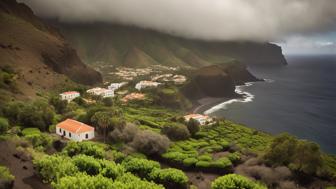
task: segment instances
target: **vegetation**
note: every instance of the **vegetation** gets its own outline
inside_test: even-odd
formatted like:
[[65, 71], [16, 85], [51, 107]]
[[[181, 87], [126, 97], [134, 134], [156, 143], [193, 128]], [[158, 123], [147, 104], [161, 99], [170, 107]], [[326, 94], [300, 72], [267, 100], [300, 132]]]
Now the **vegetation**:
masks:
[[166, 125], [162, 128], [161, 132], [169, 137], [170, 139], [175, 140], [184, 140], [190, 137], [190, 133], [186, 126], [182, 124], [178, 123], [171, 123], [170, 125]]
[[0, 134], [4, 134], [9, 128], [9, 124], [7, 119], [2, 117], [0, 117]]
[[211, 188], [214, 189], [233, 189], [237, 188], [252, 189], [266, 189], [266, 187], [260, 184], [250, 180], [248, 178], [235, 174], [229, 174], [218, 178], [212, 183]]
[[149, 178], [155, 182], [158, 183], [162, 184], [167, 188], [187, 188], [188, 178], [182, 171], [177, 169], [172, 168], [168, 168], [166, 169], [155, 169], [150, 173]]
[[0, 166], [0, 182], [1, 180], [4, 181], [13, 181], [15, 178], [10, 172], [8, 168], [3, 166]]
[[92, 142], [87, 141], [85, 142], [69, 142], [65, 148], [63, 149], [63, 153], [71, 157], [77, 155], [83, 154], [88, 156], [92, 156], [96, 158], [103, 158], [104, 156], [104, 149], [103, 147]]

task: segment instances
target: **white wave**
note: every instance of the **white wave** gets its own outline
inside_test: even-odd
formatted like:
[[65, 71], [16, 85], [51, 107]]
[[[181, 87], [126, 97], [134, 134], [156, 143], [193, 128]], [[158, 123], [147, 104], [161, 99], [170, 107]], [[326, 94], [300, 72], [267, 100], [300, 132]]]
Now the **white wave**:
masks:
[[204, 114], [210, 114], [215, 112], [221, 109], [227, 109], [228, 105], [236, 102], [245, 103], [252, 102], [254, 98], [254, 95], [248, 92], [244, 91], [243, 90], [244, 87], [247, 87], [253, 85], [253, 82], [248, 82], [250, 83], [245, 83], [245, 85], [236, 86], [235, 91], [238, 95], [239, 94], [243, 96], [243, 98], [231, 99], [229, 100], [214, 106], [211, 108], [205, 111]]
[[273, 83], [275, 81], [271, 79], [264, 79], [265, 82], [269, 83]]

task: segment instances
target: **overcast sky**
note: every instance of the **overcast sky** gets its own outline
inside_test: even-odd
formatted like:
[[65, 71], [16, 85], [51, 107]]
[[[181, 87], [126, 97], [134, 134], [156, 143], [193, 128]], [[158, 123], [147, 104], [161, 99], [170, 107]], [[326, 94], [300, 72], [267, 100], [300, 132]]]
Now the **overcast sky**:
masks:
[[275, 42], [283, 46], [285, 53], [335, 53], [336, 49], [336, 0], [19, 0], [30, 6], [38, 16], [53, 18], [57, 18], [63, 22], [103, 22], [120, 23], [153, 29], [185, 37], [209, 40], [235, 40], [268, 41]]

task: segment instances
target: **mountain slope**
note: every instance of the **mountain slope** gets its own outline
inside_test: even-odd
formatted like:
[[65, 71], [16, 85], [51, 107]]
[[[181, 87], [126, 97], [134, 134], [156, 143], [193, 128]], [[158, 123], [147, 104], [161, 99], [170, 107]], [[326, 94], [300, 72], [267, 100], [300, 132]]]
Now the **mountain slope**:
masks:
[[[157, 63], [164, 65], [175, 66], [186, 66], [201, 67], [214, 64], [230, 62], [233, 60], [237, 60], [248, 65], [253, 64], [282, 65], [287, 64], [280, 47], [276, 45], [268, 43], [240, 42], [223, 42], [205, 41], [182, 38], [159, 32], [128, 26], [106, 24], [102, 23], [90, 24], [66, 24], [53, 22], [79, 52], [80, 57], [87, 63], [91, 63], [100, 61], [115, 65], [128, 65], [125, 58], [132, 49], [136, 49], [144, 53], [153, 59], [152, 64]], [[131, 65], [137, 67], [147, 65], [139, 61], [139, 65]]]
[[101, 75], [81, 62], [76, 52], [56, 30], [39, 20], [27, 6], [12, 0], [0, 0], [0, 67], [12, 67], [16, 74], [16, 82], [18, 91], [23, 94], [29, 96], [35, 96], [35, 92], [41, 90], [51, 89], [68, 81], [67, 77], [78, 83], [91, 85], [102, 81]]

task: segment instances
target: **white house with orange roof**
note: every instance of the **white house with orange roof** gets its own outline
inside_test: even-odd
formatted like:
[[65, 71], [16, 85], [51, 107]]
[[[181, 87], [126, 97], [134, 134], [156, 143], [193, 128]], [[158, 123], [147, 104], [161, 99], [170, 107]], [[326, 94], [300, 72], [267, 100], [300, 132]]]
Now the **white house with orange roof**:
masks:
[[185, 115], [184, 117], [185, 121], [190, 121], [190, 119], [194, 119], [195, 120], [201, 125], [205, 125], [212, 124], [214, 121], [214, 119], [209, 116], [200, 114], [188, 114], [190, 115]]
[[71, 119], [66, 119], [65, 121], [61, 122], [56, 125], [56, 134], [57, 134], [71, 140], [76, 141], [80, 141], [93, 139], [95, 137], [94, 132], [95, 131], [94, 127], [92, 127], [88, 125], [78, 121]]
[[67, 100], [69, 102], [76, 98], [80, 96], [80, 93], [76, 91], [66, 91], [68, 92], [64, 92], [60, 94], [60, 96], [62, 100]]

